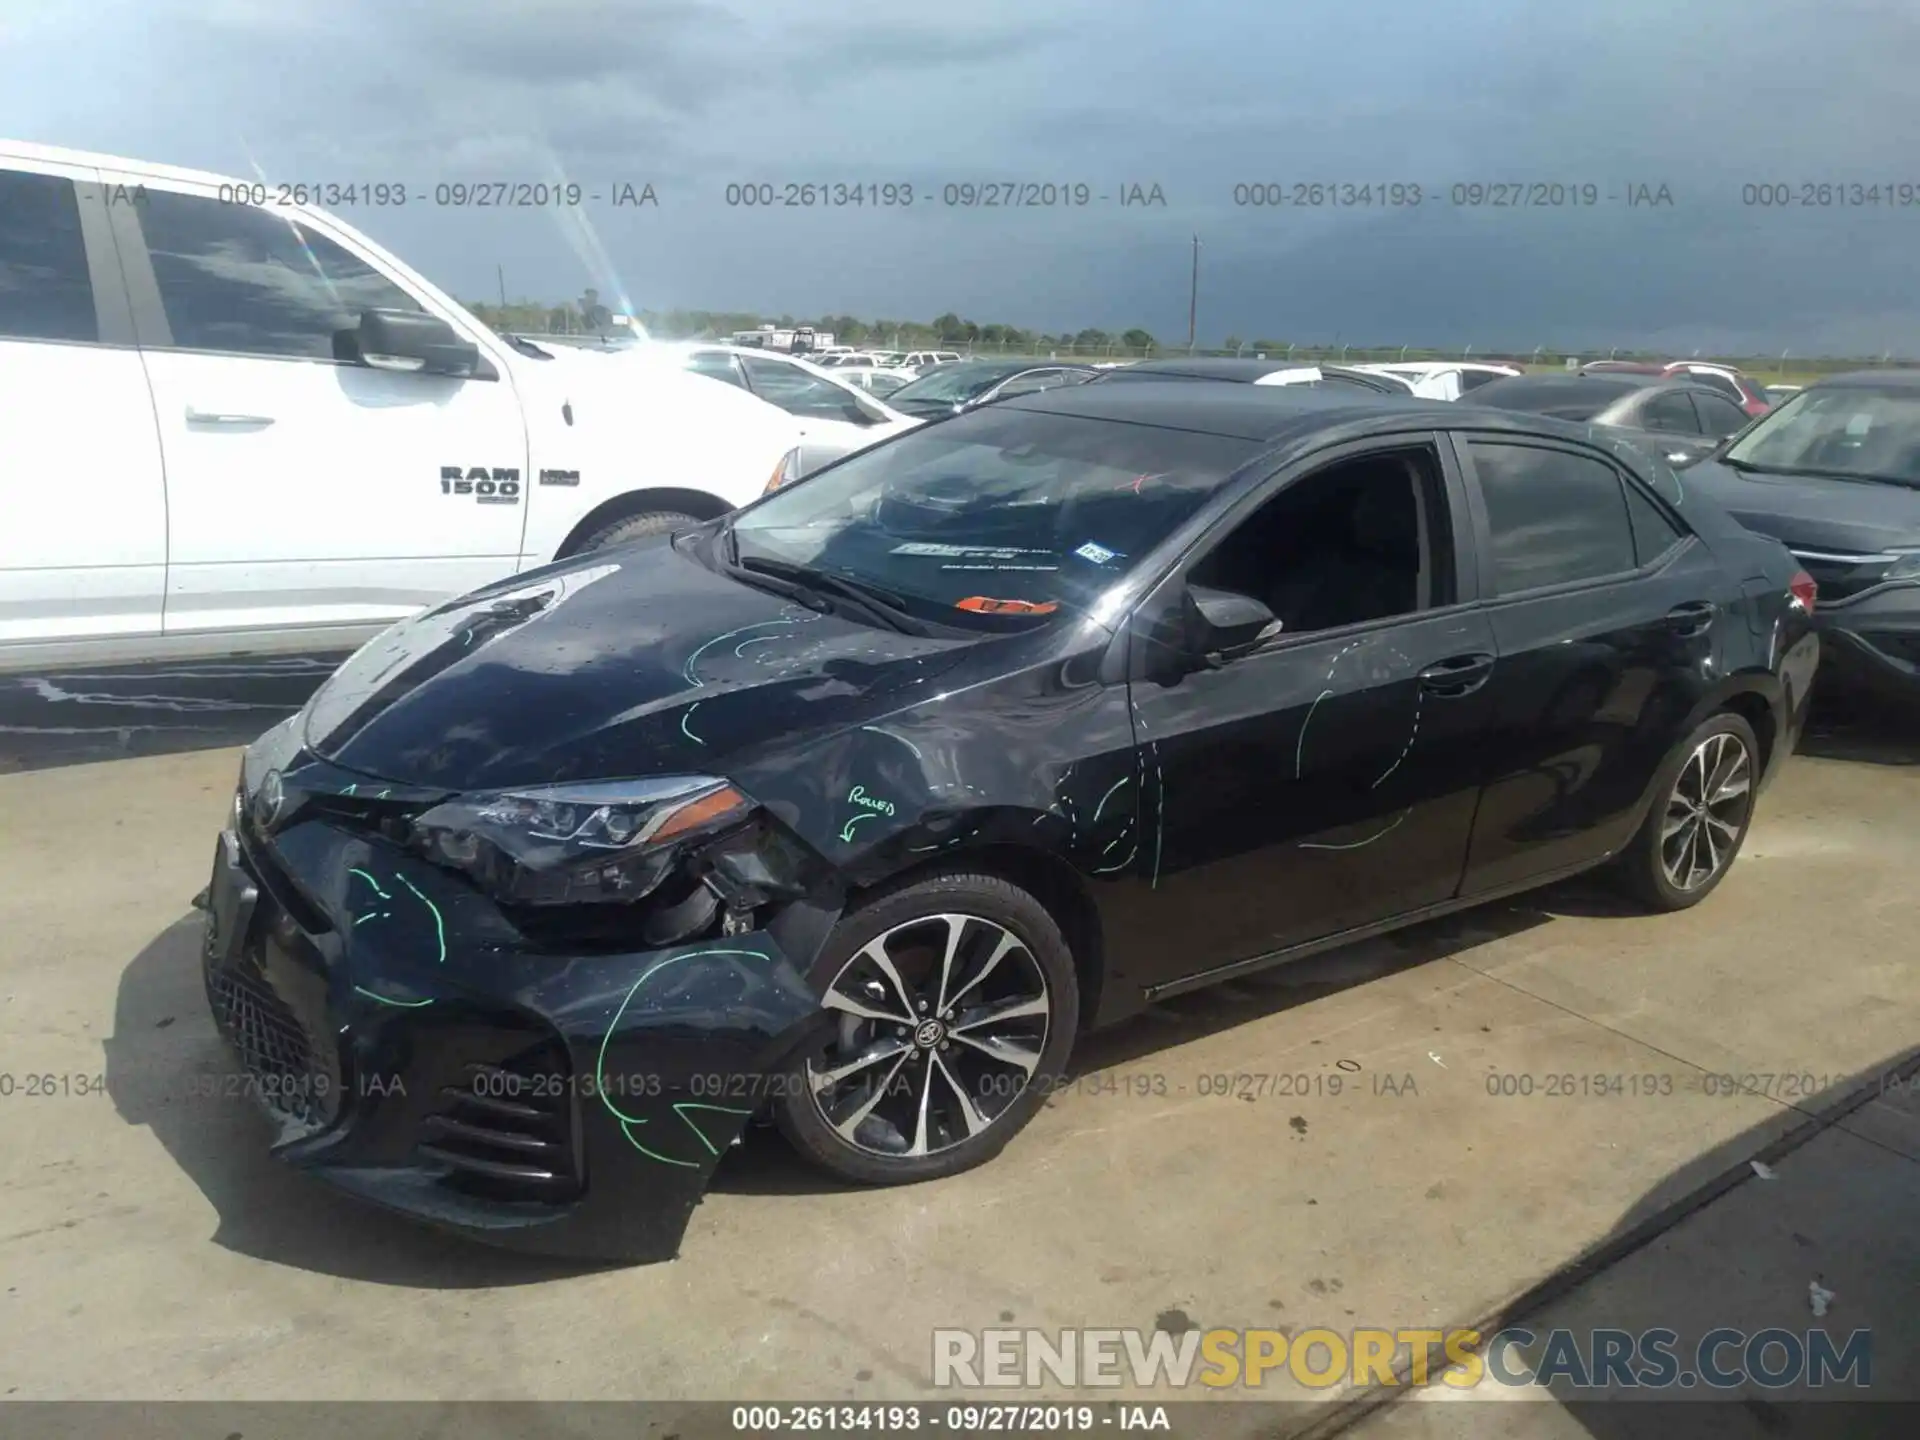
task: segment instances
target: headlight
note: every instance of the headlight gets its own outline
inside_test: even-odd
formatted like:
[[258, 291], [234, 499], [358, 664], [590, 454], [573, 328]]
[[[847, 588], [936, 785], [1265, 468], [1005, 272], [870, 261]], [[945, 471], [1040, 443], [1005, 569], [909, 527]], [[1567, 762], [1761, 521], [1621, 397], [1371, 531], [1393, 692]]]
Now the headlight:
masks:
[[413, 843], [429, 861], [470, 874], [500, 900], [531, 905], [634, 902], [649, 896], [666, 879], [686, 841], [707, 837], [749, 816], [754, 803], [724, 779], [702, 776], [678, 776], [653, 779], [552, 786], [458, 797], [433, 808], [412, 822]]
[[1920, 578], [1920, 550], [1890, 551], [1897, 557], [1880, 578], [1887, 580], [1902, 580]]
[[801, 477], [803, 465], [803, 452], [801, 447], [796, 447], [783, 454], [763, 490], [763, 494], [770, 494]]

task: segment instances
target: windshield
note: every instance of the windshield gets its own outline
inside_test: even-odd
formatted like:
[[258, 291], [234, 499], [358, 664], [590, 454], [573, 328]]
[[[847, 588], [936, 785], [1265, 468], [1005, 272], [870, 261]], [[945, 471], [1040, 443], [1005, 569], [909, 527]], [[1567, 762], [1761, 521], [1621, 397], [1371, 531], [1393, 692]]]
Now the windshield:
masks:
[[1920, 387], [1843, 385], [1802, 391], [1789, 397], [1757, 422], [1724, 456], [1728, 462], [1765, 470], [1834, 475], [1920, 485]]
[[1085, 611], [1201, 505], [1226, 477], [1263, 448], [1260, 442], [1081, 417], [1008, 411], [988, 407], [858, 454], [743, 511], [732, 528], [742, 564], [757, 557], [818, 568], [892, 592], [916, 615], [948, 624], [1002, 629], [1065, 611]]
[[950, 406], [974, 399], [1000, 381], [1031, 367], [1026, 365], [1010, 365], [990, 363], [960, 363], [947, 365], [915, 380], [894, 393], [891, 401], [909, 407], [918, 403]]

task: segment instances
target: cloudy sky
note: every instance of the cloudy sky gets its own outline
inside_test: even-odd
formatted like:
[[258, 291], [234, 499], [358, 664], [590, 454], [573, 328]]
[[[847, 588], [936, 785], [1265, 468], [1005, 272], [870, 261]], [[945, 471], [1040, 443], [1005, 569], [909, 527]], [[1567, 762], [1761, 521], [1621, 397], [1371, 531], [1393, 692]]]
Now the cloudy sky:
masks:
[[[925, 318], [946, 311], [1049, 330], [1143, 326], [1163, 339], [1185, 339], [1192, 235], [1202, 238], [1198, 338], [1271, 336], [1306, 344], [1561, 347], [1919, 355], [1920, 7], [1911, 0], [1593, 0], [979, 0], [942, 6], [779, 0], [0, 0], [0, 134], [282, 181], [405, 182], [420, 201], [340, 212], [464, 298], [495, 298], [497, 265], [513, 298], [564, 299], [589, 284], [634, 306]], [[618, 183], [652, 184], [659, 204], [636, 209], [589, 201], [573, 214], [435, 207], [438, 183], [566, 179], [605, 195]], [[729, 183], [912, 184], [912, 208], [750, 209], [726, 203]], [[942, 204], [946, 185], [1006, 180], [1082, 185], [1110, 199], [1080, 208], [966, 208]], [[1514, 209], [1452, 204], [1453, 186], [1516, 181], [1596, 187], [1598, 205]], [[1375, 204], [1316, 210], [1235, 205], [1236, 184], [1373, 185]], [[1743, 204], [1743, 186], [1822, 184], [1881, 188], [1881, 204], [1779, 208]], [[1381, 206], [1382, 184], [1422, 187], [1420, 206]], [[1630, 208], [1628, 194], [1666, 186], [1671, 204]], [[1131, 185], [1166, 204], [1122, 206]]]

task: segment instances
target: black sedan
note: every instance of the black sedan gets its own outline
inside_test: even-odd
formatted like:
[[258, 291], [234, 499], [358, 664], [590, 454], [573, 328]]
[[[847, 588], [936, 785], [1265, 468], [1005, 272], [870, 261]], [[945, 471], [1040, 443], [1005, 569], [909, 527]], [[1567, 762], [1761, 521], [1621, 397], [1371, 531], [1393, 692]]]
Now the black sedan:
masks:
[[1592, 375], [1524, 375], [1491, 382], [1473, 392], [1472, 403], [1609, 427], [1676, 465], [1703, 457], [1747, 424], [1750, 418], [1731, 400], [1708, 386], [1635, 373], [1608, 372]]
[[888, 405], [915, 418], [939, 418], [1002, 399], [1085, 382], [1102, 373], [1092, 366], [1022, 359], [953, 361], [933, 367], [885, 397]]
[[1413, 394], [1412, 385], [1394, 376], [1346, 367], [1231, 357], [1192, 357], [1140, 361], [1099, 373], [1100, 383], [1181, 380], [1203, 380], [1274, 386], [1317, 388], [1324, 386], [1343, 387], [1386, 396], [1406, 397]]
[[1911, 717], [1920, 718], [1920, 372], [1884, 370], [1832, 377], [1786, 398], [1708, 461], [1685, 468], [1680, 477], [1689, 488], [1712, 497], [1750, 528], [1784, 541], [1820, 585], [1820, 621], [1832, 681], [1895, 705]]
[[1793, 749], [1818, 657], [1809, 582], [1779, 543], [1750, 533], [1641, 452], [1544, 419], [1314, 390], [1178, 383], [1076, 386], [1005, 401], [885, 440], [719, 521], [524, 573], [401, 623], [349, 661], [298, 715], [250, 746], [214, 863], [203, 966], [215, 1015], [279, 1120], [281, 1157], [368, 1200], [501, 1244], [600, 1257], [670, 1257], [717, 1162], [760, 1112], [827, 1172], [876, 1185], [944, 1177], [991, 1158], [1029, 1121], [1062, 1075], [1077, 1037], [1170, 995], [1606, 864], [1652, 909], [1679, 910], [1710, 894], [1738, 854], [1762, 787]]

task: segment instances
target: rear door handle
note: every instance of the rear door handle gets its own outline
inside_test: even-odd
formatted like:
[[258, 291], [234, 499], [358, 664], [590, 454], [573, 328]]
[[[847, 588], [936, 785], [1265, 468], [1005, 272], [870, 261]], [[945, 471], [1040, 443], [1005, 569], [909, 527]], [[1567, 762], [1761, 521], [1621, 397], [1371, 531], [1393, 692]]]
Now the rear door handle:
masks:
[[1492, 673], [1496, 660], [1493, 654], [1477, 652], [1448, 658], [1420, 671], [1419, 678], [1423, 690], [1438, 696], [1457, 697], [1472, 693], [1484, 685]]
[[1711, 625], [1718, 612], [1718, 607], [1710, 602], [1692, 602], [1672, 608], [1665, 618], [1669, 629], [1681, 635], [1689, 636], [1701, 634]]
[[275, 418], [270, 416], [238, 413], [203, 412], [189, 405], [186, 411], [186, 419], [189, 424], [232, 426], [267, 426], [275, 423]]

